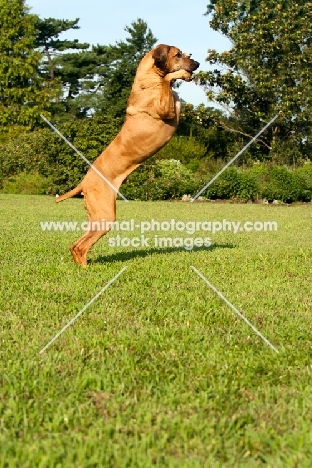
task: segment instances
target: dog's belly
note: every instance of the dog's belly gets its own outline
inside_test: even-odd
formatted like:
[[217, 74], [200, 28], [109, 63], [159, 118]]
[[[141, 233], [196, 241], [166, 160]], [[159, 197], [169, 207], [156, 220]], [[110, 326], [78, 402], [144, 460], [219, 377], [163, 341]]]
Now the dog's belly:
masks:
[[147, 114], [143, 114], [128, 117], [120, 132], [94, 163], [95, 167], [100, 170], [102, 169], [108, 178], [113, 178], [131, 170], [136, 167], [154, 154], [164, 146], [172, 137], [176, 129], [176, 125], [174, 121], [170, 121], [156, 120]]
[[[142, 111], [128, 115], [124, 124], [118, 135], [96, 160], [93, 164], [97, 169], [117, 187], [119, 187], [123, 180], [144, 161], [153, 155], [169, 142], [176, 130], [179, 121], [181, 106], [178, 95], [173, 91], [175, 107], [175, 118], [168, 120], [157, 119], [146, 112]], [[92, 183], [92, 179], [99, 176], [91, 168], [85, 177], [83, 186], [87, 182]]]
[[177, 124], [174, 119], [165, 121], [160, 119], [156, 120], [148, 114], [142, 114], [128, 117], [119, 135], [120, 137], [121, 145], [123, 149], [122, 153], [127, 159], [131, 159], [137, 163], [141, 163], [161, 149], [166, 144], [170, 141], [176, 130]]

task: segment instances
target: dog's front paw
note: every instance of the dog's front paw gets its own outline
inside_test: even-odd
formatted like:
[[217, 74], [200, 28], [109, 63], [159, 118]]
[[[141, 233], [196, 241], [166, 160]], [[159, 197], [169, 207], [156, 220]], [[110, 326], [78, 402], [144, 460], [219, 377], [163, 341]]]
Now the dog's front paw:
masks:
[[183, 69], [176, 71], [168, 74], [167, 76], [166, 74], [166, 79], [167, 79], [171, 82], [172, 82], [178, 79], [181, 79], [185, 81], [191, 81], [192, 79], [192, 74], [189, 72]]
[[183, 73], [181, 77], [181, 79], [188, 82], [192, 81], [192, 73], [189, 72], [185, 70], [181, 70]]

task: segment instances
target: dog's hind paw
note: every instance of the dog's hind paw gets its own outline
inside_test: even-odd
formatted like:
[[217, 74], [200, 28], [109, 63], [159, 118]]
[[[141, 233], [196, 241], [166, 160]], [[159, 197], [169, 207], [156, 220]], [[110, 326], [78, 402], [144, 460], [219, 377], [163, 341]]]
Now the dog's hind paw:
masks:
[[81, 255], [75, 250], [75, 246], [71, 246], [70, 249], [70, 251], [72, 255], [74, 262], [80, 265], [85, 268], [87, 267], [87, 264], [86, 255]]

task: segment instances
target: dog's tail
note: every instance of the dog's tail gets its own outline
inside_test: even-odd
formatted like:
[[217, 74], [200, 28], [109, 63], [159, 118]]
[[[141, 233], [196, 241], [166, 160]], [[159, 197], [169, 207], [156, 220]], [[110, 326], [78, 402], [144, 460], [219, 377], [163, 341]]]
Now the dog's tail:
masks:
[[77, 187], [70, 191], [56, 198], [56, 203], [58, 203], [69, 198], [74, 197], [72, 196], [77, 195], [83, 192], [81, 183], [77, 185]]

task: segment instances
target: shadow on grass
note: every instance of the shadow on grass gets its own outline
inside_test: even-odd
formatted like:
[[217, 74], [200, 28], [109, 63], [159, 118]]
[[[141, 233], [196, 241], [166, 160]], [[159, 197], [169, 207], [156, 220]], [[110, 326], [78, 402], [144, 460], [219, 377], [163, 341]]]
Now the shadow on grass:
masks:
[[[167, 254], [181, 252], [189, 252], [183, 247], [169, 247], [167, 248], [155, 248], [136, 250], [118, 252], [118, 253], [106, 255], [101, 255], [94, 259], [90, 259], [88, 262], [89, 265], [96, 264], [119, 262], [119, 261], [124, 262], [132, 259], [139, 258], [149, 257], [150, 256]], [[204, 251], [208, 253], [216, 249], [231, 249], [235, 248], [235, 245], [230, 243], [219, 243], [214, 244], [208, 248], [206, 247], [195, 247], [188, 253], [195, 252]]]

